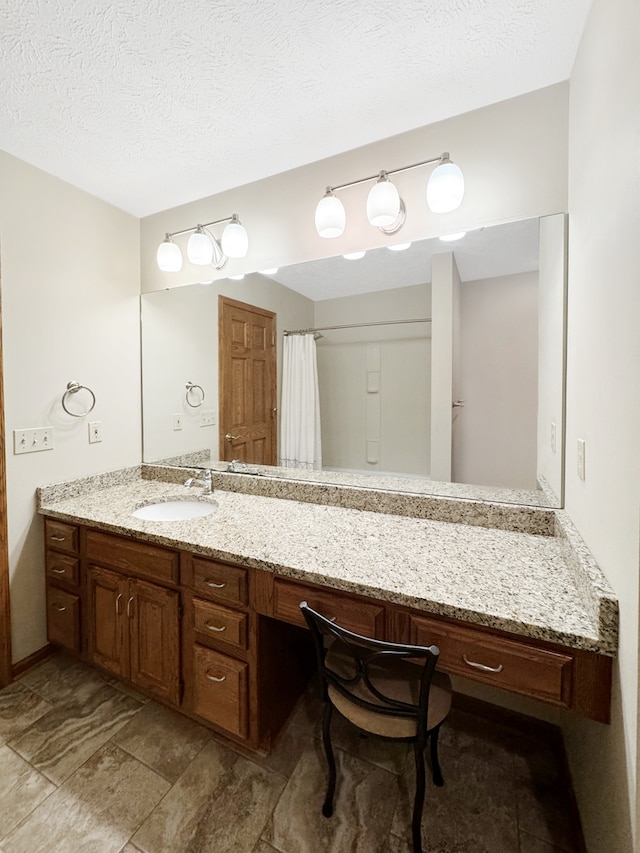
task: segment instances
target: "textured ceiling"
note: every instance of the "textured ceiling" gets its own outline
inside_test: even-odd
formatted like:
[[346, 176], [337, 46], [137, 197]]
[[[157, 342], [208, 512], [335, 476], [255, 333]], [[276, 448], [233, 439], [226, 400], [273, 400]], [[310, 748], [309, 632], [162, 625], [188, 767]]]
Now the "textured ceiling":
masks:
[[341, 256], [282, 267], [271, 278], [315, 301], [367, 293], [421, 284], [431, 281], [432, 255], [449, 251], [454, 253], [460, 277], [463, 282], [509, 275], [537, 270], [539, 265], [539, 224], [537, 219], [529, 219], [475, 230], [468, 233], [462, 239], [448, 243], [435, 238], [415, 242], [406, 251], [394, 252], [385, 247], [370, 250], [360, 260], [348, 260]]
[[137, 215], [146, 215], [569, 78], [570, 71], [591, 0], [325, 0], [321, 3], [302, 0], [5, 0], [0, 5], [0, 148]]

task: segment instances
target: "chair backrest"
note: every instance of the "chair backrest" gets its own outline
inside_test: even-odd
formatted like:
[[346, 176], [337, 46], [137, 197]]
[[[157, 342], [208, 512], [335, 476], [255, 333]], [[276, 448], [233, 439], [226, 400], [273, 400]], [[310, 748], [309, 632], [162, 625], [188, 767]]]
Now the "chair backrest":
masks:
[[[349, 700], [368, 710], [384, 715], [417, 719], [418, 729], [425, 730], [427, 720], [430, 685], [439, 655], [439, 648], [434, 645], [428, 647], [385, 642], [355, 634], [316, 612], [304, 601], [299, 605], [314, 639], [319, 669], [325, 685], [331, 685]], [[404, 677], [418, 683], [415, 701], [402, 701], [384, 689], [391, 679], [396, 681]], [[324, 638], [339, 645], [339, 660], [347, 662], [347, 666], [331, 667], [326, 662], [328, 648]]]

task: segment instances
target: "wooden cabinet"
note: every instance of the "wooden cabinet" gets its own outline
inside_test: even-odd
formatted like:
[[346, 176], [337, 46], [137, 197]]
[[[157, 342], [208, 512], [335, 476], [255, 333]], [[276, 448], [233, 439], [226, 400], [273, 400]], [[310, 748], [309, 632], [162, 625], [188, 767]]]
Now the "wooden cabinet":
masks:
[[90, 616], [88, 639], [90, 660], [118, 677], [123, 678], [175, 704], [180, 702], [179, 635], [180, 593], [145, 581], [131, 578], [101, 567], [88, 566], [88, 604]]
[[45, 524], [45, 558], [47, 613], [47, 631], [49, 641], [75, 654], [81, 653], [81, 617], [82, 611], [79, 561], [79, 532], [77, 526], [63, 522], [46, 519]]
[[183, 562], [182, 582], [187, 589], [184, 651], [185, 671], [185, 702], [192, 712], [225, 733], [243, 741], [249, 740], [257, 745], [258, 732], [250, 722], [251, 675], [255, 674], [255, 630], [250, 630], [252, 615], [249, 609], [249, 574], [247, 569], [218, 561], [188, 555]]

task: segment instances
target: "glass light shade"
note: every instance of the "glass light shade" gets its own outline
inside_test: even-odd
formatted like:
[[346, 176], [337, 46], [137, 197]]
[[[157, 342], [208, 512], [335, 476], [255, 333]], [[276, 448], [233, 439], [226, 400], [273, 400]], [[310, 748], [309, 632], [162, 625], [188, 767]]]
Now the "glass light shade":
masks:
[[350, 260], [355, 260], [360, 259], [364, 257], [366, 253], [365, 251], [357, 251], [351, 253], [343, 254], [343, 258]]
[[245, 275], [244, 273], [242, 274], [236, 274], [238, 275], [229, 276], [229, 279], [232, 280], [240, 280], [244, 279]]
[[224, 229], [221, 240], [221, 247], [224, 254], [231, 258], [241, 258], [245, 257], [248, 251], [248, 236], [245, 228], [237, 219], [233, 219]]
[[261, 270], [259, 272], [264, 275], [273, 275], [277, 273], [279, 268], [277, 266], [276, 268], [272, 268]]
[[213, 245], [210, 237], [204, 231], [200, 230], [193, 233], [189, 238], [187, 246], [187, 255], [190, 262], [196, 265], [204, 265], [211, 264], [213, 257]]
[[441, 236], [439, 237], [440, 241], [447, 242], [453, 242], [463, 238], [467, 232], [463, 231]]
[[392, 251], [403, 251], [408, 249], [413, 244], [410, 242], [401, 243], [387, 246], [388, 249]]
[[464, 180], [462, 172], [459, 167], [450, 161], [444, 161], [432, 173], [428, 182], [426, 195], [429, 209], [435, 213], [448, 213], [458, 208], [462, 201], [464, 193]]
[[315, 216], [315, 223], [317, 232], [321, 237], [328, 238], [340, 237], [344, 231], [346, 223], [346, 215], [344, 207], [341, 201], [334, 194], [326, 194], [317, 205]]
[[378, 181], [371, 189], [368, 195], [366, 207], [367, 217], [371, 225], [378, 227], [388, 227], [395, 222], [400, 211], [400, 199], [398, 191], [394, 184], [384, 177]]
[[159, 246], [157, 252], [157, 260], [158, 266], [161, 271], [176, 272], [181, 270], [183, 261], [181, 251], [178, 245], [168, 240], [164, 240]]

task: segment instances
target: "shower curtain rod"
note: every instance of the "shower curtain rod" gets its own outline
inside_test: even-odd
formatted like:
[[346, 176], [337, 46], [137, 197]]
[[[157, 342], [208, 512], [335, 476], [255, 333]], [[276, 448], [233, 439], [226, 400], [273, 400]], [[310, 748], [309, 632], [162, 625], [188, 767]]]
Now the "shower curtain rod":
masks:
[[420, 323], [431, 322], [431, 318], [421, 318], [419, 319], [398, 320], [388, 321], [382, 321], [367, 323], [361, 323], [340, 325], [296, 330], [287, 330], [283, 331], [283, 336], [302, 334], [309, 334], [323, 331], [367, 327], [387, 325], [393, 325], [415, 323]]

